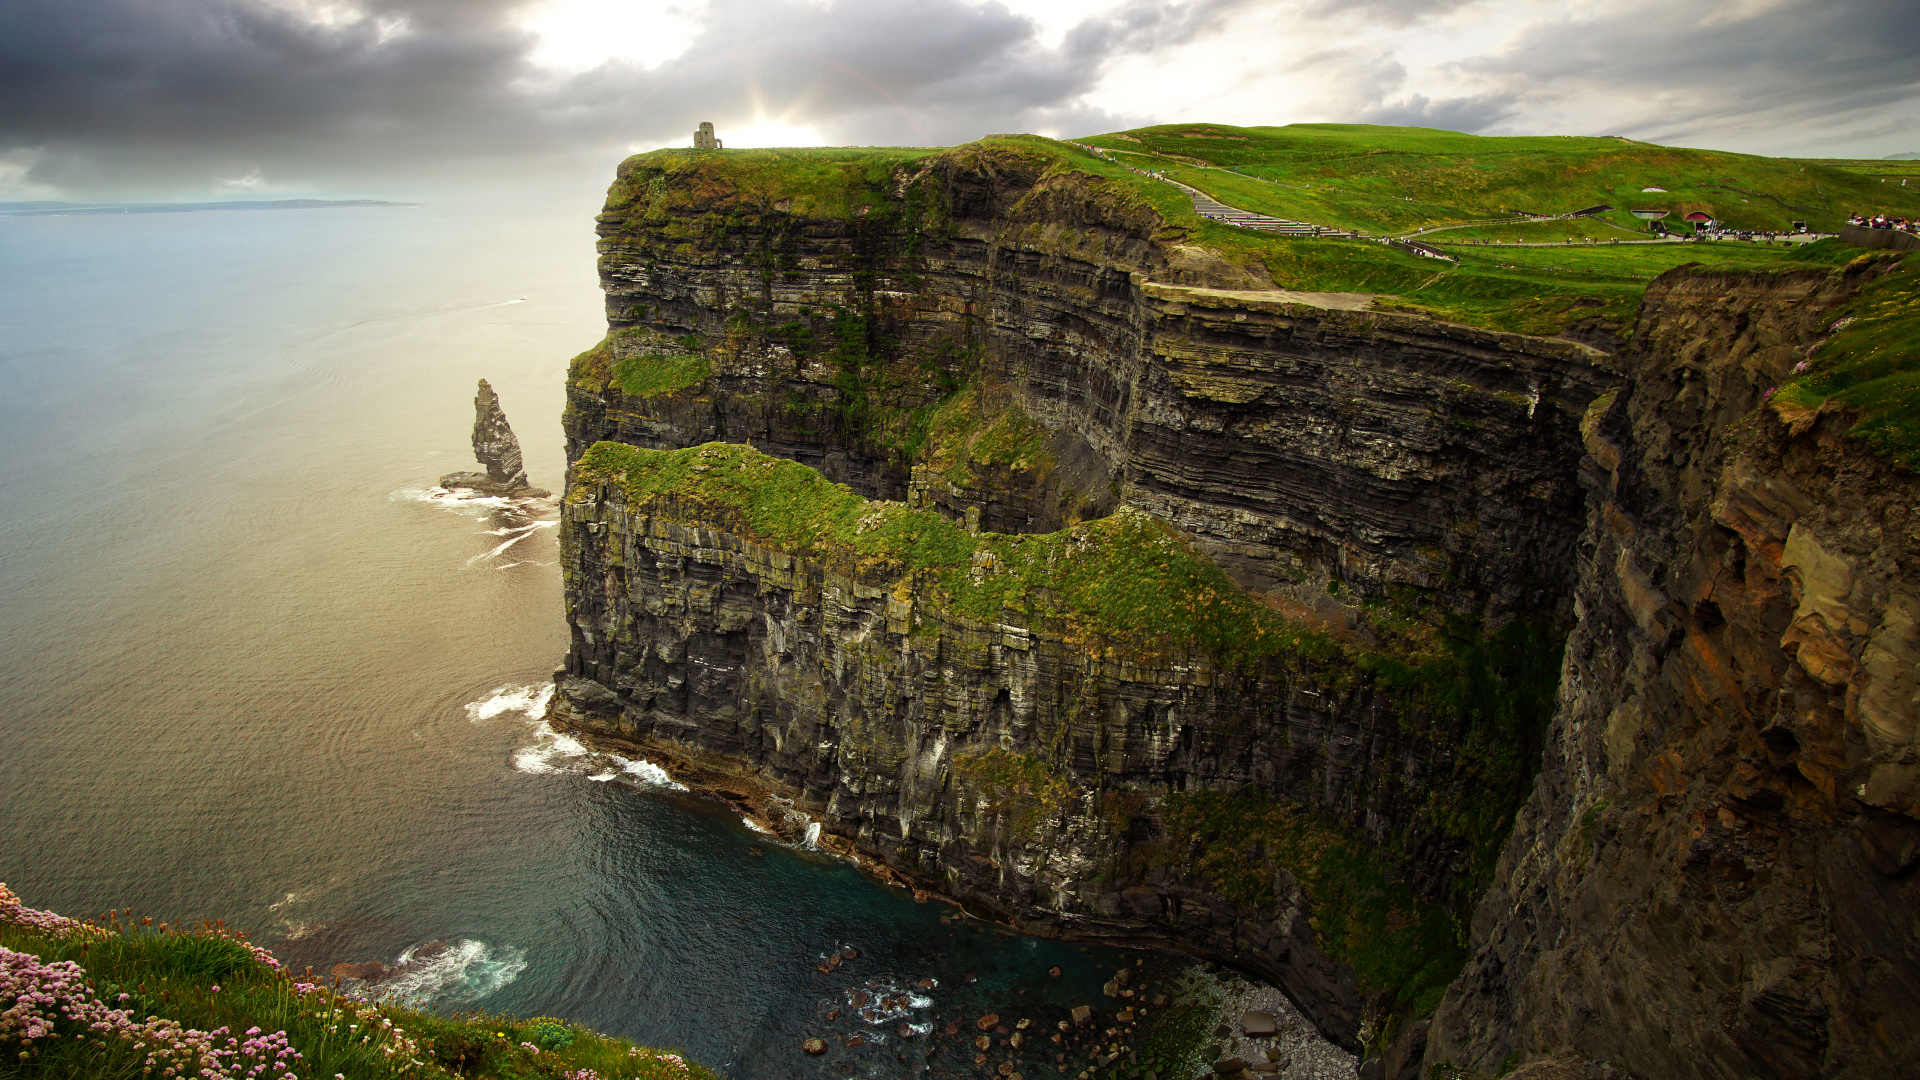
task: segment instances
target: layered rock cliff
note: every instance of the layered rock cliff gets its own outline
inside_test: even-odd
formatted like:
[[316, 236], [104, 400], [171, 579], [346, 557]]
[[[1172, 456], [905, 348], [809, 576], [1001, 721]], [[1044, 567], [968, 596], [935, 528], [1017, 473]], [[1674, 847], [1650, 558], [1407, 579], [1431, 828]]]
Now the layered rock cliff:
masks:
[[[572, 366], [566, 424], [574, 461], [562, 544], [574, 641], [560, 698], [562, 719], [586, 730], [733, 761], [918, 880], [1045, 931], [1158, 935], [1272, 974], [1337, 1038], [1352, 1045], [1389, 1014], [1427, 1011], [1462, 957], [1449, 913], [1465, 918], [1530, 776], [1570, 607], [1572, 547], [1581, 523], [1579, 416], [1613, 380], [1608, 356], [1571, 340], [1523, 337], [1367, 309], [1368, 296], [1287, 293], [1197, 247], [1120, 189], [1012, 142], [905, 162], [821, 212], [819, 199], [705, 159], [639, 158], [625, 166], [601, 222], [611, 335]], [[799, 550], [727, 497], [649, 479], [741, 464], [609, 457], [596, 442], [665, 451], [711, 441], [753, 445], [881, 499], [968, 538], [965, 567], [862, 546], [858, 532]], [[1166, 640], [1093, 600], [1076, 609], [1032, 562], [1043, 549], [1111, 575], [1085, 587], [1117, 593], [1168, 568], [1094, 553], [1140, 545], [1147, 528], [1236, 610], [1205, 613], [1186, 640]], [[1269, 623], [1287, 645], [1235, 640]], [[1164, 603], [1212, 605], [1197, 587]]]
[[1475, 956], [1436, 1016], [1426, 1061], [1490, 1071], [1504, 1061], [1559, 1051], [1608, 1060], [1644, 1077], [1894, 1076], [1920, 1058], [1920, 793], [1914, 741], [1920, 654], [1919, 480], [1845, 437], [1847, 415], [1810, 416], [1766, 406], [1766, 394], [1814, 351], [1862, 280], [1891, 268], [1868, 261], [1839, 272], [1736, 275], [1680, 270], [1654, 283], [1641, 314], [1629, 384], [1595, 406], [1585, 425], [1591, 498], [1576, 598], [1579, 608], [1542, 773], [1474, 920]]
[[1039, 932], [1154, 936], [1271, 975], [1338, 1041], [1387, 1051], [1375, 1071], [1482, 1070], [1555, 1054], [1607, 1059], [1643, 1075], [1828, 1076], [1907, 1053], [1913, 976], [1913, 624], [1902, 556], [1911, 480], [1839, 436], [1839, 418], [1792, 436], [1762, 401], [1878, 266], [1737, 277], [1682, 270], [1657, 281], [1622, 353], [1374, 310], [1364, 295], [1291, 293], [1201, 247], [1120, 187], [1064, 166], [1034, 140], [1000, 140], [944, 152], [814, 158], [648, 155], [625, 163], [600, 221], [611, 334], [570, 369], [562, 555], [572, 636], [555, 720], [775, 791], [899, 873]]

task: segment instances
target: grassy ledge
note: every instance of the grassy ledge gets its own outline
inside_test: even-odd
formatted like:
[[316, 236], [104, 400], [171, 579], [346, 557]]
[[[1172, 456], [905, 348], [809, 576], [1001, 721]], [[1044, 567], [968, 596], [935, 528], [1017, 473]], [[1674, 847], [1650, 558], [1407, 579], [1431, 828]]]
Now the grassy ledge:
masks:
[[[1771, 394], [1769, 402], [1784, 421], [1808, 420], [1822, 412], [1846, 410], [1856, 418], [1848, 433], [1909, 472], [1920, 472], [1920, 255], [1910, 255], [1894, 270], [1869, 284], [1832, 325], [1833, 335], [1796, 368], [1796, 376]], [[1859, 255], [1861, 264], [1887, 256]]]
[[718, 1075], [673, 1053], [648, 1049], [554, 1018], [521, 1019], [473, 1014], [443, 1017], [393, 1004], [345, 997], [317, 978], [294, 976], [267, 952], [219, 923], [172, 927], [119, 910], [81, 921], [27, 908], [0, 883], [0, 1077], [39, 1080], [176, 1080], [340, 1080], [495, 1078], [499, 1080], [719, 1080]]
[[654, 451], [604, 441], [591, 447], [575, 466], [573, 498], [581, 498], [594, 481], [619, 484], [636, 510], [660, 496], [674, 499], [677, 513], [694, 515], [763, 546], [812, 560], [876, 585], [912, 579], [926, 583], [926, 598], [941, 609], [981, 621], [1000, 621], [1008, 611], [1028, 625], [1054, 627], [1071, 644], [1140, 663], [1204, 656], [1229, 669], [1276, 657], [1329, 658], [1336, 652], [1332, 639], [1289, 622], [1236, 587], [1219, 568], [1158, 519], [1131, 509], [1047, 535], [970, 534], [938, 513], [864, 499], [805, 466], [734, 444], [714, 443], [678, 451]]

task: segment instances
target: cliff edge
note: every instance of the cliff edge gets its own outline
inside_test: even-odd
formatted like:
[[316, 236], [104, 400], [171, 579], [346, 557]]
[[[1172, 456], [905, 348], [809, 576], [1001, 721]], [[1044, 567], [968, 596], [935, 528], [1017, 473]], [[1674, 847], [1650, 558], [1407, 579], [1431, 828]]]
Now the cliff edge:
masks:
[[562, 556], [571, 640], [555, 722], [770, 791], [917, 887], [953, 896], [1032, 932], [1158, 939], [1267, 974], [1337, 1042], [1369, 1049], [1373, 1074], [1490, 1073], [1533, 1059], [1602, 1059], [1644, 1076], [1844, 1076], [1912, 1056], [1914, 801], [1912, 658], [1904, 525], [1913, 479], [1848, 436], [1850, 419], [1771, 397], [1893, 261], [1750, 275], [1681, 269], [1654, 282], [1623, 350], [1441, 321], [1357, 294], [1277, 289], [1266, 265], [1208, 245], [1043, 139], [995, 139], [944, 151], [653, 153], [624, 163], [599, 222], [610, 335], [570, 366]]

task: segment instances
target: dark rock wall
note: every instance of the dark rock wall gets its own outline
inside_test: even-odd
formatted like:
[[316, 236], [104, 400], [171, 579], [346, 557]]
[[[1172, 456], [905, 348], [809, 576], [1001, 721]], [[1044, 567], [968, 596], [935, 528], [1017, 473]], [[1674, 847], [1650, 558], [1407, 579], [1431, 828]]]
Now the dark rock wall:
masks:
[[1117, 204], [1092, 177], [1071, 173], [1046, 177], [983, 153], [943, 157], [900, 186], [926, 188], [943, 213], [934, 225], [872, 215], [826, 221], [720, 200], [647, 215], [633, 209], [601, 215], [602, 271], [616, 356], [670, 335], [701, 334], [715, 363], [711, 379], [672, 394], [634, 400], [603, 379], [572, 379], [566, 423], [570, 461], [602, 438], [658, 449], [729, 440], [803, 462], [871, 497], [907, 498], [914, 464], [841, 416], [843, 370], [821, 355], [797, 355], [773, 328], [802, 324], [824, 336], [827, 309], [868, 310], [871, 332], [892, 350], [874, 393], [899, 410], [926, 406], [942, 397], [941, 374], [1005, 385], [1022, 409], [1052, 429], [1057, 468], [962, 490], [925, 492], [926, 503], [993, 531], [1047, 531], [1126, 501], [1179, 523], [1243, 585], [1330, 611], [1395, 585], [1418, 585], [1465, 614], [1496, 619], [1565, 603], [1571, 547], [1581, 522], [1576, 421], [1590, 399], [1614, 382], [1607, 355], [1572, 341], [1487, 332], [1413, 317], [1356, 310], [1368, 298], [1275, 292], [1259, 275], [1185, 243], [1146, 207]]
[[[942, 157], [898, 186], [938, 194], [935, 227], [891, 217], [805, 218], [721, 198], [659, 214], [602, 215], [612, 355], [696, 334], [713, 374], [673, 393], [631, 399], [588, 364], [569, 382], [569, 458], [601, 438], [664, 450], [720, 438], [804, 462], [872, 497], [905, 499], [994, 531], [1041, 531], [1122, 506], [1172, 522], [1246, 586], [1292, 614], [1367, 645], [1361, 600], [1408, 591], [1485, 626], [1544, 609], [1576, 618], [1543, 769], [1472, 923], [1474, 958], [1422, 1036], [1426, 1063], [1480, 1070], [1551, 1054], [1604, 1059], [1644, 1077], [1872, 1076], [1920, 1058], [1915, 729], [1920, 599], [1908, 548], [1920, 543], [1916, 483], [1841, 439], [1843, 418], [1775, 417], [1763, 394], [1809, 351], [1864, 269], [1747, 276], [1676, 270], [1652, 286], [1630, 349], [1616, 358], [1570, 341], [1498, 334], [1358, 309], [1353, 297], [1281, 294], [1079, 178], [977, 153]], [[570, 491], [562, 540], [573, 643], [558, 705], [563, 720], [593, 731], [705, 753], [788, 793], [894, 867], [1041, 931], [1154, 935], [1269, 973], [1333, 1036], [1352, 1044], [1371, 1004], [1350, 970], [1321, 954], [1298, 885], [1276, 868], [1273, 905], [1244, 906], [1137, 854], [1154, 840], [1156, 799], [1183, 788], [1268, 791], [1407, 853], [1407, 874], [1437, 898], [1464, 873], [1458, 844], [1423, 816], [1424, 797], [1462, 781], [1444, 721], [1409, 714], [1368, 682], [1301, 670], [1217, 671], [1201, 660], [1142, 669], [1070, 648], [1044, 626], [974, 623], [933, 609], [913, 581], [855, 581], [750, 545], [693, 506], [627, 506], [618, 490]], [[952, 486], [902, 452], [886, 425], [848, 422], [845, 366], [772, 330], [797, 324], [818, 333], [834, 307], [863, 312], [876, 359], [870, 385], [897, 414], [938, 403], [959, 380], [995, 387], [1048, 428], [1049, 465]], [[954, 760], [995, 748], [1052, 761], [1071, 782], [1070, 801], [1030, 826], [999, 810]], [[1417, 1037], [1387, 1055], [1411, 1073]]]
[[[1351, 971], [1321, 955], [1299, 890], [1286, 870], [1274, 868], [1276, 905], [1238, 904], [1144, 856], [1158, 831], [1154, 804], [1170, 790], [1258, 788], [1287, 795], [1361, 831], [1409, 833], [1431, 891], [1444, 895], [1461, 857], [1432, 822], [1416, 823], [1420, 791], [1457, 786], [1446, 731], [1405, 713], [1361, 683], [1338, 687], [1308, 671], [1225, 672], [1194, 656], [1152, 667], [1098, 656], [1008, 612], [1005, 623], [980, 623], [940, 611], [912, 579], [862, 581], [746, 542], [702, 508], [658, 500], [633, 508], [617, 484], [576, 485], [564, 507], [562, 558], [573, 638], [558, 700], [561, 723], [605, 736], [718, 757], [823, 818], [828, 829], [945, 894], [985, 904], [1035, 932], [1161, 938], [1269, 974], [1303, 1004], [1323, 1029], [1351, 1045], [1369, 1003]], [[956, 759], [996, 749], [1046, 761], [1066, 783], [1063, 801], [1028, 820], [1002, 809]]]
[[1811, 351], [1866, 267], [1838, 275], [1813, 270], [1777, 276], [1673, 271], [1651, 287], [1639, 322], [1632, 383], [1587, 420], [1591, 506], [1579, 560], [1578, 625], [1568, 643], [1561, 699], [1542, 772], [1473, 923], [1475, 956], [1436, 1015], [1425, 1060], [1488, 1071], [1516, 1052], [1526, 1059], [1558, 1050], [1609, 1061], [1644, 1077], [1870, 1077], [1904, 1075], [1920, 1060], [1920, 845], [1914, 752], [1916, 665], [1920, 663], [1920, 483], [1843, 438], [1844, 417], [1776, 416], [1763, 396]]

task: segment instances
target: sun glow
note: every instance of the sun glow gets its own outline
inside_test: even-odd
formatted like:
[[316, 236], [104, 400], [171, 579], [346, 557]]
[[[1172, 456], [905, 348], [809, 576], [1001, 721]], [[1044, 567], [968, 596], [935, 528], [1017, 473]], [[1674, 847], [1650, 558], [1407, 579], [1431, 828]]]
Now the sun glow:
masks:
[[824, 140], [812, 126], [762, 118], [735, 128], [716, 121], [716, 132], [724, 147], [733, 149], [791, 147], [809, 147], [826, 145]]

